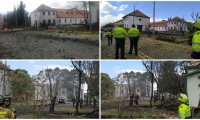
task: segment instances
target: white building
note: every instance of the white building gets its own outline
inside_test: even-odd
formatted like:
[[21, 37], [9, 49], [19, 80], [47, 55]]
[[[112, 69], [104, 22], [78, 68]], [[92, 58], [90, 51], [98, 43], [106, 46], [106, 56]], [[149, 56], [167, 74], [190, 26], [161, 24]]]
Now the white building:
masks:
[[[178, 17], [174, 17], [173, 19], [168, 19], [166, 22], [165, 20], [161, 21], [155, 22], [155, 31], [183, 31], [188, 32], [187, 26], [187, 22], [182, 19]], [[154, 23], [150, 23], [150, 30], [153, 30], [154, 25], [152, 24]]]
[[49, 84], [44, 84], [46, 83], [40, 84], [39, 82], [35, 82], [35, 90], [34, 94], [35, 92], [34, 96], [34, 100], [40, 100], [44, 99], [45, 100], [50, 99]]
[[[36, 9], [32, 12], [31, 13], [31, 26], [38, 26], [42, 24], [55, 25], [72, 24], [81, 24], [85, 23], [85, 19], [84, 15], [87, 16], [84, 10], [70, 9], [58, 9], [52, 8], [43, 4]], [[90, 17], [88, 14], [88, 18]]]
[[132, 28], [133, 23], [136, 27], [137, 29], [138, 27], [139, 31], [146, 31], [147, 29], [147, 27], [150, 22], [150, 17], [149, 17], [138, 10], [136, 10], [124, 16], [123, 19], [124, 28]]
[[[9, 77], [10, 72], [11, 74], [11, 69], [3, 64], [4, 63], [0, 62], [0, 95], [10, 95], [11, 93], [10, 88]], [[5, 74], [5, 78], [4, 80], [4, 76]]]
[[4, 21], [3, 23], [3, 15], [0, 14], [0, 29], [2, 29], [3, 25]]

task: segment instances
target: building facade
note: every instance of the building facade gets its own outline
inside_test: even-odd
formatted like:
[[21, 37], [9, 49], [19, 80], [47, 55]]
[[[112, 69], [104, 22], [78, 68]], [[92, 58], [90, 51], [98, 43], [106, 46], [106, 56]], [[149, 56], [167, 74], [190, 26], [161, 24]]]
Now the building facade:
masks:
[[[183, 31], [188, 32], [187, 26], [187, 22], [182, 19], [178, 17], [173, 17], [175, 18], [161, 21], [155, 22], [155, 31], [179, 31], [179, 32]], [[153, 30], [154, 26], [153, 23], [150, 23], [150, 26], [152, 26], [148, 29]]]
[[123, 19], [124, 28], [132, 28], [133, 23], [139, 31], [146, 31], [147, 29], [147, 27], [150, 22], [150, 17], [149, 17], [143, 13], [138, 10], [136, 10], [124, 16]]
[[56, 25], [73, 24], [84, 24], [85, 22], [85, 17], [83, 16], [86, 16], [90, 17], [89, 14], [87, 15], [86, 14], [84, 10], [70, 9], [58, 9], [52, 8], [43, 4], [36, 9], [32, 12], [31, 13], [31, 26], [39, 26], [43, 24], [44, 25], [48, 24], [49, 25]]
[[0, 29], [4, 28], [3, 27], [4, 22], [3, 19], [3, 15], [0, 14]]

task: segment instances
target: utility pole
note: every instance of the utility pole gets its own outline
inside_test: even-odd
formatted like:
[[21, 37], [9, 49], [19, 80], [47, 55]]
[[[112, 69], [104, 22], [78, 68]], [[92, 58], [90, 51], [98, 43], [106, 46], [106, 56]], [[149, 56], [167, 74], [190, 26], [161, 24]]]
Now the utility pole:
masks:
[[6, 94], [5, 81], [6, 81], [5, 78], [6, 72], [5, 74], [6, 70], [6, 66], [7, 68], [6, 64], [6, 60], [5, 63], [3, 78], [3, 92], [2, 92], [4, 96]]
[[153, 3], [153, 38], [155, 34], [155, 0]]
[[16, 9], [14, 4], [15, 12], [16, 24], [16, 28], [17, 26], [17, 9]]
[[134, 6], [134, 14], [133, 23], [135, 26], [134, 22], [135, 16], [135, 7], [137, 4], [137, 2]]

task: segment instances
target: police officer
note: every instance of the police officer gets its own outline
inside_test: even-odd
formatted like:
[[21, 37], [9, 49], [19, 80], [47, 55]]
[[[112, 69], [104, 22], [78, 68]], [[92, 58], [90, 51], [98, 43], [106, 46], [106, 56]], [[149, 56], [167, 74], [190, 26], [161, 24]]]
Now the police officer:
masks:
[[192, 118], [191, 113], [191, 109], [189, 105], [188, 104], [188, 99], [187, 95], [183, 94], [180, 94], [180, 97], [178, 98], [179, 104], [178, 110], [179, 118], [184, 119], [191, 119]]
[[11, 101], [11, 97], [9, 95], [5, 95], [4, 98], [4, 103], [3, 107], [9, 109], [15, 114], [15, 119], [17, 116], [16, 115], [16, 111], [14, 107], [12, 106]]
[[192, 46], [193, 50], [191, 56], [191, 58], [196, 59], [200, 59], [200, 19], [198, 19], [194, 24], [194, 32], [192, 40]]
[[113, 34], [113, 30], [111, 28], [111, 43], [112, 45]]
[[134, 46], [135, 55], [137, 56], [138, 54], [138, 50], [137, 46], [138, 48], [138, 43], [140, 35], [140, 33], [138, 29], [134, 27], [136, 26], [133, 24], [131, 29], [129, 29], [128, 34], [129, 34], [130, 44], [130, 49], [128, 54], [132, 54], [133, 46]]
[[107, 34], [108, 40], [108, 45], [112, 44], [111, 41], [111, 30], [108, 30]]
[[102, 28], [101, 31], [101, 39], [102, 41], [103, 32]]
[[1, 94], [0, 96], [0, 119], [7, 119], [5, 118], [10, 119], [14, 119], [15, 117], [14, 113], [10, 110], [6, 108], [3, 108], [4, 102], [4, 98]]
[[124, 57], [125, 45], [125, 38], [128, 34], [124, 28], [123, 29], [123, 24], [118, 24], [118, 27], [114, 30], [113, 34], [115, 38], [116, 42], [116, 46], [115, 59], [118, 59], [119, 51], [119, 47], [121, 50], [121, 59], [127, 59]]

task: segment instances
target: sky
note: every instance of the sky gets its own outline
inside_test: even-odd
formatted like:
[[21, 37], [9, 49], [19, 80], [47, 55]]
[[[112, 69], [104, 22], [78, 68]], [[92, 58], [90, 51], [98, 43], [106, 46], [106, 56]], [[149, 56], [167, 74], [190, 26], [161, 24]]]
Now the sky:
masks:
[[108, 61], [102, 60], [101, 63], [101, 73], [107, 73], [110, 77], [111, 78], [117, 77], [118, 74], [126, 71], [127, 72], [133, 71], [136, 72], [142, 72], [142, 73], [146, 71], [145, 67], [143, 65], [141, 60], [139, 61], [134, 60], [136, 61]]
[[[100, 2], [101, 16], [101, 25], [105, 25], [107, 23], [114, 22], [119, 20], [123, 18], [122, 17], [134, 11], [134, 7], [135, 5], [135, 9], [140, 11], [146, 15], [150, 17], [150, 22], [154, 21], [153, 20], [153, 1], [109, 1], [102, 1], [104, 2]], [[194, 10], [195, 13], [200, 12], [200, 2], [194, 1], [189, 1], [191, 2], [185, 1], [171, 1], [173, 2], [167, 1], [156, 1], [155, 4], [155, 17], [156, 21], [165, 20], [166, 20], [170, 17], [173, 18], [177, 16], [181, 18], [183, 18], [183, 15], [186, 21], [189, 21], [194, 22], [191, 16], [192, 11]]]
[[[71, 70], [73, 69], [73, 64], [72, 66], [71, 61], [67, 60], [63, 61], [59, 60], [60, 61], [52, 60], [54, 61], [50, 60], [23, 60], [6, 60], [7, 64], [8, 65], [9, 65], [11, 69], [15, 70], [16, 69], [23, 69], [27, 70], [30, 76], [37, 75], [41, 69], [42, 70], [43, 70], [47, 68], [47, 67], [50, 68], [55, 69], [53, 68], [60, 67], [58, 68], [63, 69], [65, 68]], [[5, 62], [4, 60], [3, 63]]]
[[55, 8], [64, 8], [69, 9], [75, 7], [73, 6], [78, 6], [78, 8], [81, 8], [80, 2], [77, 2], [77, 0], [70, 1], [66, 0], [0, 0], [0, 14], [6, 14], [8, 10], [9, 11], [13, 11], [14, 9], [14, 4], [16, 8], [20, 3], [20, 1], [24, 1], [23, 2], [26, 6], [25, 10], [29, 12], [29, 13], [33, 11], [42, 4], [44, 4], [50, 7]]

